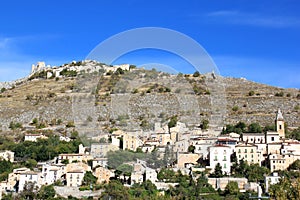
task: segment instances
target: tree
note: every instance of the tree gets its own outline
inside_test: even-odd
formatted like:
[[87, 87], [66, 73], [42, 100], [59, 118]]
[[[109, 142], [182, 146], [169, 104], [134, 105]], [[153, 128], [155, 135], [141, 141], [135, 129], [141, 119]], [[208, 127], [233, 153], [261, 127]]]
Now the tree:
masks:
[[156, 187], [150, 180], [146, 180], [146, 181], [140, 184], [135, 184], [130, 188], [129, 192], [131, 196], [131, 197], [141, 199], [156, 199], [158, 196], [159, 192]]
[[202, 130], [207, 130], [209, 126], [208, 127], [209, 121], [207, 119], [203, 119], [205, 120], [202, 120], [200, 127]]
[[193, 77], [199, 77], [200, 75], [199, 71], [195, 71], [197, 72], [194, 72]]
[[122, 183], [116, 180], [113, 180], [104, 186], [104, 192], [102, 192], [101, 199], [105, 199], [122, 200], [129, 200], [129, 192], [127, 188], [122, 185]]
[[281, 178], [279, 182], [280, 183], [274, 184], [276, 185], [271, 185], [269, 190], [270, 196], [276, 199], [277, 200], [283, 200], [294, 199], [298, 199], [299, 196], [294, 196], [295, 194], [293, 190], [294, 190], [294, 188], [291, 182], [291, 181], [286, 178]]
[[160, 180], [166, 182], [175, 182], [176, 176], [175, 172], [173, 170], [165, 168], [164, 168], [162, 169], [161, 169], [157, 175], [158, 180]]
[[116, 170], [117, 172], [115, 173], [122, 174], [124, 175], [124, 177], [127, 176], [131, 176], [131, 174], [133, 171], [133, 166], [127, 164], [123, 164], [119, 166], [118, 166]]
[[297, 160], [293, 162], [288, 168], [288, 170], [298, 170], [299, 172], [300, 168], [300, 160]]
[[38, 197], [41, 199], [52, 199], [55, 195], [56, 193], [54, 188], [53, 185], [43, 185], [38, 193]]
[[29, 159], [25, 162], [25, 166], [31, 169], [33, 169], [35, 166], [36, 168], [37, 162], [35, 159]]
[[247, 168], [246, 175], [246, 179], [247, 177], [250, 182], [264, 182], [264, 179], [265, 175], [269, 174], [270, 172], [271, 171], [267, 168], [262, 166], [259, 166], [259, 164], [252, 164]]
[[252, 90], [250, 92], [249, 90], [248, 96], [252, 96], [256, 93]]
[[91, 171], [87, 171], [84, 176], [83, 181], [83, 185], [89, 186], [87, 185], [95, 184], [97, 181], [97, 177], [94, 176]]
[[248, 127], [248, 132], [253, 133], [262, 133], [262, 127], [257, 123], [251, 123]]
[[37, 193], [38, 188], [37, 187], [35, 184], [36, 183], [28, 182], [24, 185], [23, 191], [17, 195], [21, 198], [19, 199], [28, 199], [32, 200], [36, 199]]
[[196, 190], [196, 194], [207, 193], [215, 192], [214, 188], [208, 183], [208, 180], [204, 173], [205, 172], [202, 172], [197, 180]]
[[193, 153], [194, 153], [195, 149], [195, 146], [191, 145], [188, 147], [188, 152]]
[[228, 195], [238, 195], [239, 193], [238, 183], [234, 181], [229, 181], [225, 188], [225, 194]]
[[222, 167], [220, 164], [221, 163], [217, 163], [216, 167], [215, 165], [215, 170], [214, 171], [211, 175], [211, 176], [216, 178], [220, 178], [224, 176], [223, 174]]
[[0, 160], [0, 181], [3, 181], [7, 179], [8, 178], [8, 174], [12, 171], [13, 167], [13, 164], [9, 161], [4, 160]]
[[293, 139], [300, 140], [300, 127], [297, 127], [299, 128], [292, 130], [294, 131], [288, 132], [286, 131], [287, 134], [286, 135], [287, 137]]
[[171, 128], [176, 126], [177, 122], [178, 121], [177, 116], [172, 116], [168, 124], [168, 127]]

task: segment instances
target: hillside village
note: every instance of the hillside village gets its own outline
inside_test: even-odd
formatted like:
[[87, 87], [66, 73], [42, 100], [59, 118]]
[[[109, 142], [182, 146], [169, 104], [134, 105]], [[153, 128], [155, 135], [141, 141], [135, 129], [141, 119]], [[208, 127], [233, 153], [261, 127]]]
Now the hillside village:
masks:
[[[201, 197], [209, 199], [209, 194], [225, 194], [230, 184], [236, 183], [239, 192], [228, 195], [237, 195], [237, 193], [250, 193], [257, 197], [268, 196], [274, 197], [274, 189], [269, 189], [284, 179], [282, 173], [300, 160], [300, 142], [287, 133], [284, 111], [274, 107], [273, 120], [269, 122], [272, 126], [262, 126], [254, 121], [246, 124], [241, 121], [234, 125], [227, 124], [222, 127], [217, 127], [208, 120], [201, 120], [197, 126], [191, 126], [181, 121], [179, 117], [173, 116], [162, 122], [155, 122], [153, 129], [124, 130], [120, 127], [110, 127], [109, 131], [104, 131], [92, 138], [86, 138], [77, 132], [77, 124], [60, 120], [46, 124], [45, 121], [35, 118], [27, 124], [10, 123], [8, 131], [19, 131], [24, 137], [16, 139], [20, 146], [8, 145], [9, 140], [3, 136], [1, 140], [1, 149], [0, 154], [1, 162], [11, 163], [14, 167], [3, 176], [0, 189], [0, 194], [6, 197], [10, 195], [17, 196], [28, 191], [35, 193], [46, 186], [54, 185], [55, 192], [58, 197], [67, 198], [73, 197], [80, 198], [86, 198], [92, 196], [96, 198], [108, 195], [106, 185], [117, 180], [127, 188], [135, 188], [137, 184], [151, 182], [159, 192], [159, 197], [168, 195], [172, 197], [171, 188], [181, 188], [181, 182], [170, 175], [186, 177], [186, 181], [190, 184], [202, 178], [209, 183], [202, 188], [209, 188], [206, 192], [198, 193]], [[114, 73], [123, 70], [129, 70], [134, 67], [130, 65], [109, 66], [97, 65], [82, 66], [82, 63], [73, 62], [69, 65], [58, 67], [50, 67], [41, 62], [37, 66], [33, 65], [29, 79], [33, 80], [40, 78], [52, 79], [67, 76], [75, 76], [85, 70], [89, 73], [102, 71]], [[39, 146], [45, 147], [47, 143], [56, 144], [58, 150], [41, 157], [31, 152], [26, 152], [28, 147]], [[248, 177], [240, 171], [241, 166], [249, 166], [248, 170], [255, 169], [256, 178]], [[27, 162], [31, 159], [35, 159], [32, 163]], [[20, 155], [28, 155], [22, 158]]]

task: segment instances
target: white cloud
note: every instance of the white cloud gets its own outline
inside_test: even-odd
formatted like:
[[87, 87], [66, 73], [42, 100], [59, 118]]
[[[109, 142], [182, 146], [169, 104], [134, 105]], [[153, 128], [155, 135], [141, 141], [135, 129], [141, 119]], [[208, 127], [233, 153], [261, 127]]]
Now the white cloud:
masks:
[[241, 25], [261, 26], [262, 27], [276, 28], [297, 27], [300, 25], [300, 19], [296, 18], [289, 17], [283, 16], [268, 16], [257, 13], [239, 12], [241, 11], [231, 10], [222, 10], [220, 11], [216, 11], [208, 13], [205, 14], [205, 17], [211, 20], [219, 22], [232, 24]]

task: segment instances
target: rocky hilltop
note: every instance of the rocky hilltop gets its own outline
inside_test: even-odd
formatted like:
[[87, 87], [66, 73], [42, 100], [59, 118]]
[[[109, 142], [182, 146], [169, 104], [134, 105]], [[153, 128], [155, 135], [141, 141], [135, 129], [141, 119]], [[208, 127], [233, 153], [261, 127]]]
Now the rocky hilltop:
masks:
[[275, 113], [278, 108], [282, 109], [285, 120], [291, 128], [300, 126], [300, 91], [296, 89], [283, 89], [236, 78], [226, 78], [212, 74], [201, 75], [197, 73], [188, 75], [180, 74], [174, 75], [154, 70], [139, 69], [132, 65], [109, 66], [95, 61], [81, 61], [69, 63], [58, 67], [51, 67], [41, 63], [32, 66], [32, 71], [29, 77], [10, 83], [1, 83], [0, 110], [0, 129], [4, 131], [8, 129], [10, 122], [18, 122], [25, 125], [31, 122], [35, 118], [49, 123], [59, 119], [65, 123], [74, 123], [77, 129], [94, 135], [116, 128], [129, 130], [152, 129], [157, 122], [166, 122], [171, 118], [176, 116], [178, 120], [184, 122], [189, 126], [198, 126], [205, 119], [209, 121], [209, 126], [214, 129], [219, 130], [226, 124], [242, 121], [248, 123], [257, 122], [263, 125], [273, 124]]

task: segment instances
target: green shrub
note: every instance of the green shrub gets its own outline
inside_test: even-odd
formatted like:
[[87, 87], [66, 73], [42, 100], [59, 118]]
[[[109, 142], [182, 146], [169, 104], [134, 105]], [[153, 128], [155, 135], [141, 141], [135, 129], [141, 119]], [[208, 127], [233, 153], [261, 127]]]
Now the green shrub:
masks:
[[234, 111], [235, 112], [239, 110], [239, 108], [236, 104], [234, 107], [233, 105], [232, 111]]
[[249, 90], [248, 96], [252, 96], [256, 93], [252, 90], [250, 92]]
[[200, 75], [199, 71], [195, 71], [197, 72], [194, 72], [193, 77], [199, 77]]

